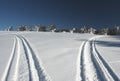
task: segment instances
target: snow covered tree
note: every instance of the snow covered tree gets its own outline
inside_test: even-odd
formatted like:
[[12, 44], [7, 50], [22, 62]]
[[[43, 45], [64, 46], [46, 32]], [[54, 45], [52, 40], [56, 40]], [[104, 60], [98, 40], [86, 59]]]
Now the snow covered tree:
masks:
[[6, 29], [4, 30], [9, 31], [13, 31], [13, 27], [11, 26]]
[[31, 28], [29, 26], [25, 25], [20, 25], [22, 26], [19, 26], [17, 30], [20, 31], [31, 31]]
[[35, 25], [35, 30], [38, 31], [46, 31], [46, 26], [38, 25], [36, 27]]

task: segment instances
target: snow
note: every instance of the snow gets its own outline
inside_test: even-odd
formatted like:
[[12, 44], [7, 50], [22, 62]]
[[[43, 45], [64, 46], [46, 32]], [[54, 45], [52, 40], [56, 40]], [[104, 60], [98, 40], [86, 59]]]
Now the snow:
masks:
[[[88, 80], [93, 81], [93, 80], [97, 81], [104, 80], [117, 80], [116, 77], [120, 78], [120, 74], [119, 70], [120, 66], [119, 64], [120, 60], [120, 53], [119, 55], [120, 49], [120, 37], [118, 36], [112, 36], [114, 37], [108, 36], [99, 36], [91, 34], [80, 34], [64, 33], [44, 32], [0, 32], [0, 46], [1, 44], [0, 51], [0, 77], [1, 81], [31, 81], [29, 80], [36, 81], [79, 81], [83, 80], [87, 81]], [[111, 76], [110, 72], [112, 70], [107, 68], [112, 68], [113, 74], [111, 75], [117, 75], [115, 76]], [[92, 46], [95, 40], [95, 43], [96, 47]], [[103, 61], [99, 55], [100, 54], [104, 59]], [[95, 50], [96, 48], [99, 53], [99, 54], [95, 51]], [[105, 63], [110, 66], [106, 67]], [[105, 73], [104, 74], [100, 73], [99, 74], [100, 71]], [[108, 79], [106, 79], [108, 77], [112, 77]]]
[[96, 40], [96, 46], [98, 51], [105, 60], [110, 66], [113, 70], [116, 75], [120, 78], [120, 70], [119, 72], [120, 65], [119, 60], [120, 62], [120, 36], [105, 36], [107, 37], [103, 37]]
[[14, 42], [14, 37], [10, 35], [9, 34], [5, 35], [2, 33], [0, 33], [0, 78], [2, 78], [2, 76], [7, 66], [8, 61], [11, 56], [11, 53]]
[[[85, 40], [89, 39], [89, 38], [93, 36], [86, 34], [82, 35], [78, 34], [73, 35], [75, 34], [61, 33], [63, 34], [59, 33], [55, 34], [57, 33], [30, 33], [29, 35], [25, 35], [24, 33], [24, 35], [31, 43], [31, 45], [33, 41], [34, 42], [34, 46], [31, 47], [38, 47], [34, 49], [38, 50], [37, 51], [36, 55], [37, 54], [39, 54], [39, 56], [41, 59], [44, 65], [43, 65], [45, 69], [46, 69], [48, 74], [50, 75], [52, 80], [55, 81], [75, 81], [76, 75], [76, 61], [78, 56], [79, 48], [82, 42]], [[40, 41], [42, 42], [39, 42]]]

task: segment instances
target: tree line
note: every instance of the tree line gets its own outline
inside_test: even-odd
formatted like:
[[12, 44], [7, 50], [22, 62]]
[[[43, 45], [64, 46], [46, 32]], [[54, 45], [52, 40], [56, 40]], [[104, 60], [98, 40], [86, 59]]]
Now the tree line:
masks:
[[78, 28], [73, 27], [72, 29], [64, 28], [62, 28], [58, 29], [57, 26], [53, 25], [48, 26], [40, 25], [36, 25], [35, 27], [31, 27], [26, 25], [22, 25], [20, 26], [19, 26], [15, 29], [11, 26], [7, 28], [6, 27], [6, 31], [34, 31], [41, 32], [39, 31], [46, 32], [63, 32], [78, 33], [89, 33], [93, 34], [108, 35], [120, 35], [120, 26], [110, 27], [112, 28], [106, 28], [96, 29], [92, 27], [87, 27], [85, 26], [80, 28], [76, 27]]

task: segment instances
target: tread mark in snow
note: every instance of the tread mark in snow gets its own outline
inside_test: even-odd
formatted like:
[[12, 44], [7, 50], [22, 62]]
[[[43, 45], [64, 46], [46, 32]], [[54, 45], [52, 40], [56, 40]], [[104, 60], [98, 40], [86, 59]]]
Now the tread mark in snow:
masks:
[[92, 38], [87, 41], [83, 42], [79, 50], [79, 61], [77, 60], [79, 62], [76, 62], [80, 65], [77, 65], [77, 69], [78, 73], [77, 71], [76, 81], [120, 81], [120, 80], [115, 74], [110, 67], [100, 55], [97, 50], [96, 48], [94, 39], [98, 37], [94, 37]]
[[120, 80], [117, 76], [113, 71], [109, 65], [102, 57], [97, 50], [96, 46], [95, 45], [95, 40], [94, 38], [91, 42], [92, 52], [93, 52], [92, 55], [93, 59], [97, 69], [98, 69], [98, 71], [101, 76], [101, 79], [102, 77], [104, 81], [120, 81]]
[[[14, 43], [11, 55], [7, 65], [3, 76], [1, 80], [2, 81], [24, 81], [22, 80], [29, 81], [51, 81], [50, 77], [48, 75], [40, 63], [41, 62], [35, 54], [33, 50], [30, 45], [25, 38], [19, 35], [16, 35], [14, 39]], [[15, 73], [11, 73], [14, 75], [11, 75], [10, 71], [11, 71], [12, 68], [13, 71], [13, 67], [14, 67], [14, 71], [11, 72], [13, 72]], [[15, 63], [15, 67], [13, 63], [13, 61]], [[12, 77], [12, 80], [11, 77], [8, 76], [12, 76]], [[22, 70], [24, 71], [21, 71]], [[27, 78], [29, 79], [26, 79]]]
[[50, 79], [47, 74], [46, 75], [44, 68], [43, 70], [43, 66], [42, 68], [37, 57], [29, 44], [25, 38], [21, 36], [18, 36], [19, 40], [20, 38], [24, 47], [25, 52], [27, 59], [28, 63], [28, 67], [30, 70], [29, 69], [30, 76], [30, 78], [31, 76], [30, 81], [50, 81]]
[[86, 41], [83, 46], [81, 52], [81, 73], [82, 81], [99, 81], [98, 75], [93, 62], [92, 61], [90, 50], [90, 48], [89, 41]]
[[14, 37], [14, 42], [12, 52], [9, 60], [4, 73], [2, 78], [1, 81], [8, 81], [8, 79], [10, 72], [13, 60], [14, 60], [15, 53], [17, 41], [16, 37]]

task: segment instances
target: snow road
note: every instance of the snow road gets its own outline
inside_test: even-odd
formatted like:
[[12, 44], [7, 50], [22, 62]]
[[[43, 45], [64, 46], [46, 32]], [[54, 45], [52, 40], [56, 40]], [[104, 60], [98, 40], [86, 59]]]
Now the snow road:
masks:
[[98, 46], [97, 42], [100, 38], [107, 37], [105, 36], [101, 37], [101, 36], [92, 35], [88, 34], [79, 34], [59, 33], [53, 33], [47, 32], [49, 33], [39, 32], [0, 32], [0, 45], [4, 46], [0, 48], [1, 54], [0, 61], [0, 80], [3, 81], [120, 81], [119, 77], [115, 72], [113, 66], [111, 69], [111, 66], [109, 62], [108, 63], [104, 57], [104, 56], [100, 50], [101, 50]]

